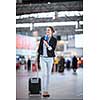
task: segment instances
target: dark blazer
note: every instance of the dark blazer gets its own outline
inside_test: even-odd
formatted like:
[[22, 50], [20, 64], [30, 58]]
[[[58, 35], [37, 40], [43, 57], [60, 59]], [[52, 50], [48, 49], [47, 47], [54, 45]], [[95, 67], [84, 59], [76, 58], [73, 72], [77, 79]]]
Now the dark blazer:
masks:
[[[48, 50], [48, 47], [47, 49], [47, 53], [48, 57], [55, 57], [55, 55], [54, 51], [56, 47], [57, 41], [57, 39], [56, 38], [52, 36], [50, 39], [48, 44], [50, 44], [48, 45], [52, 47], [52, 50]], [[39, 47], [38, 50], [39, 55], [43, 55], [43, 44], [44, 36], [43, 36], [40, 41]]]

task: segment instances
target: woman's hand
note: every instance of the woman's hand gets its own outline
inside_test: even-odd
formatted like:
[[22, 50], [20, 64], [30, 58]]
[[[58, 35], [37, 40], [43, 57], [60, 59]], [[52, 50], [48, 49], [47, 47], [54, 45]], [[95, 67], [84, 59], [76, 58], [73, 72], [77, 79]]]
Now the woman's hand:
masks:
[[49, 47], [49, 43], [48, 45], [47, 41], [43, 40], [43, 43], [48, 47]]
[[48, 50], [52, 50], [52, 49], [51, 45], [50, 47], [47, 41], [43, 40], [43, 42], [46, 46], [48, 49]]

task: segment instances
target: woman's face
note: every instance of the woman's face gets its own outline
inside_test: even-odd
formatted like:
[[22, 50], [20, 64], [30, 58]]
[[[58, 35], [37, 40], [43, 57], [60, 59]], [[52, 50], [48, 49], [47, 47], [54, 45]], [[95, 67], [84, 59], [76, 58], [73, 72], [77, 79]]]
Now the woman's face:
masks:
[[51, 29], [52, 28], [47, 28], [46, 30], [46, 34], [49, 36], [51, 36], [53, 33]]

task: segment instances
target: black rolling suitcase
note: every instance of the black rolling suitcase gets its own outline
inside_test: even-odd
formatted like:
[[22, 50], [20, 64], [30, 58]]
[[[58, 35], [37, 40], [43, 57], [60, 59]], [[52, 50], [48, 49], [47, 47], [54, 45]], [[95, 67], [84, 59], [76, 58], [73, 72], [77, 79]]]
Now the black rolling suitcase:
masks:
[[29, 78], [29, 95], [34, 94], [41, 94], [41, 80], [38, 76], [38, 67], [37, 69], [37, 77], [31, 78]]
[[29, 78], [29, 94], [40, 94], [41, 90], [41, 79], [39, 78]]

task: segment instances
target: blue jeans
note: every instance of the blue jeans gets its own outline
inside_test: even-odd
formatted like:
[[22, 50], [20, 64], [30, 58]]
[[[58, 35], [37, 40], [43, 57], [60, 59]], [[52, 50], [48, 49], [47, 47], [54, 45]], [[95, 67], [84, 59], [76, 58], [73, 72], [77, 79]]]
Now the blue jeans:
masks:
[[49, 82], [52, 68], [53, 64], [53, 57], [46, 57], [40, 56], [40, 64], [42, 73], [42, 77], [41, 82], [42, 80], [41, 84], [42, 82], [42, 92], [48, 92]]

